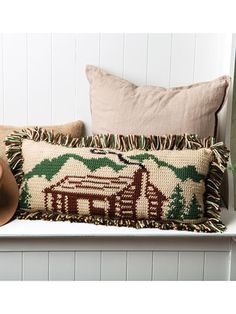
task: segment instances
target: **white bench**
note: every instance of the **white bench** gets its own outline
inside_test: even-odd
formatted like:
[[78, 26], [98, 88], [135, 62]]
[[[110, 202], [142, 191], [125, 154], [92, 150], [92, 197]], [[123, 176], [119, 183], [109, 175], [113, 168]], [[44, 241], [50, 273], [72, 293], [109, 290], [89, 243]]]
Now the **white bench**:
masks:
[[0, 229], [0, 280], [236, 280], [236, 219], [236, 213], [223, 209], [223, 220], [227, 226], [227, 231], [221, 234], [217, 233], [209, 234], [180, 231], [164, 231], [156, 229], [143, 229], [137, 230], [132, 228], [97, 226], [92, 224], [80, 223], [36, 221], [15, 220]]

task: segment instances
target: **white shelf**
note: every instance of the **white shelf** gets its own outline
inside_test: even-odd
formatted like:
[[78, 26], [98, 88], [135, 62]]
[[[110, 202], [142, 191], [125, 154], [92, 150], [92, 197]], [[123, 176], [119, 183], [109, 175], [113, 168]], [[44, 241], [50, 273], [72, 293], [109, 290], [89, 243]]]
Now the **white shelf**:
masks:
[[38, 220], [39, 221], [21, 220], [15, 220], [1, 227], [0, 228], [0, 237], [73, 237], [232, 237], [236, 236], [236, 212], [234, 212], [223, 209], [222, 212], [222, 219], [228, 229], [222, 233], [200, 233], [184, 231], [167, 230], [151, 229], [153, 228], [140, 229], [121, 227], [104, 226], [85, 223], [55, 222], [51, 222]]

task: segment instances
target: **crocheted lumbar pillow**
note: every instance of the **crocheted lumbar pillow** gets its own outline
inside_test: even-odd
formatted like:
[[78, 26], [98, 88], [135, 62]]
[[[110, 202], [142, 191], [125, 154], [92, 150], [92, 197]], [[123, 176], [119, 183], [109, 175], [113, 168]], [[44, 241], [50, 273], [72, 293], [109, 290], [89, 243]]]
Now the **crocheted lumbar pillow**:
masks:
[[72, 221], [121, 226], [142, 227], [210, 232], [224, 231], [225, 227], [220, 220], [220, 200], [219, 189], [228, 157], [228, 151], [222, 143], [215, 144], [212, 138], [201, 140], [194, 135], [172, 136], [160, 136], [145, 137], [141, 136], [101, 135], [87, 137], [79, 139], [52, 133], [43, 129], [34, 128], [14, 133], [6, 139], [8, 161], [20, 187], [20, 202], [16, 217], [22, 219], [68, 220]]

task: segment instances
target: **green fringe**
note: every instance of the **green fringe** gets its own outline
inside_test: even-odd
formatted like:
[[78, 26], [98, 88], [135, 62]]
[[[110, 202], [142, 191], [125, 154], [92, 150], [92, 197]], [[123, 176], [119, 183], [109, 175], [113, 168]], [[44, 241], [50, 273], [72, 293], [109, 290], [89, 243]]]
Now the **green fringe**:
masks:
[[171, 229], [178, 230], [185, 230], [199, 232], [221, 232], [225, 230], [225, 226], [220, 219], [220, 195], [219, 190], [227, 163], [229, 156], [229, 152], [223, 143], [215, 143], [214, 138], [210, 137], [204, 139], [200, 139], [195, 135], [186, 134], [182, 135], [150, 136], [150, 137], [135, 135], [131, 135], [125, 136], [112, 134], [88, 136], [81, 139], [75, 138], [41, 128], [24, 129], [21, 131], [15, 131], [9, 136], [5, 140], [7, 148], [6, 152], [9, 164], [19, 186], [20, 187], [24, 175], [23, 170], [22, 140], [26, 139], [36, 141], [44, 141], [56, 145], [60, 145], [70, 147], [84, 147], [107, 148], [116, 149], [122, 151], [129, 151], [134, 149], [147, 150], [162, 150], [166, 149], [175, 150], [209, 148], [213, 154], [213, 161], [211, 162], [208, 175], [206, 179], [205, 206], [205, 215], [206, 221], [197, 223], [189, 223], [178, 221], [131, 220], [123, 219], [110, 219], [102, 217], [82, 216], [42, 211], [32, 212], [28, 212], [21, 209], [17, 210], [15, 218], [22, 219], [38, 219], [59, 221], [86, 222], [97, 224], [117, 226], [123, 226], [139, 228], [157, 228], [167, 230]]

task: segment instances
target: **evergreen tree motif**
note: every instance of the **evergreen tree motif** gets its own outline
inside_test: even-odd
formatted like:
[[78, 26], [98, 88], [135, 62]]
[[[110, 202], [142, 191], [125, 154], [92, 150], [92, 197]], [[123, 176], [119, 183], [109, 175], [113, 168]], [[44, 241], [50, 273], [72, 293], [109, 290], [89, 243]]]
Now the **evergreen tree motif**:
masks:
[[184, 219], [196, 219], [201, 217], [201, 207], [197, 200], [196, 196], [197, 195], [193, 194], [190, 202], [188, 206], [188, 212], [184, 214]]
[[30, 207], [30, 200], [31, 194], [30, 196], [28, 185], [26, 181], [22, 189], [22, 191], [20, 197], [20, 207], [25, 209], [29, 209]]
[[183, 219], [185, 203], [185, 200], [183, 196], [183, 189], [179, 186], [181, 185], [177, 184], [173, 191], [172, 195], [170, 197], [170, 202], [168, 205], [169, 211], [168, 209], [167, 215], [167, 219], [172, 219], [181, 220]]

